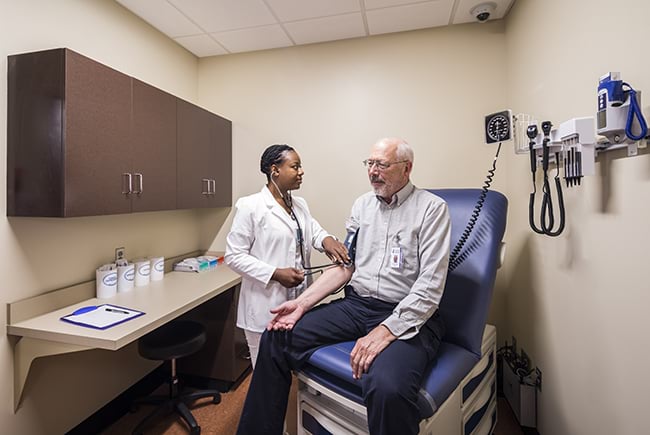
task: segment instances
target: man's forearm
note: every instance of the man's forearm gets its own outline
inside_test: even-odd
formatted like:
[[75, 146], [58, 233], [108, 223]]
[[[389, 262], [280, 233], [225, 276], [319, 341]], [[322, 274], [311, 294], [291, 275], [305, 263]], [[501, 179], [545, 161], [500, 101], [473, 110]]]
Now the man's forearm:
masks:
[[303, 307], [304, 311], [308, 311], [323, 299], [346, 283], [352, 275], [353, 271], [352, 267], [336, 266], [328, 269], [323, 272], [322, 276], [317, 279], [311, 286], [295, 300]]

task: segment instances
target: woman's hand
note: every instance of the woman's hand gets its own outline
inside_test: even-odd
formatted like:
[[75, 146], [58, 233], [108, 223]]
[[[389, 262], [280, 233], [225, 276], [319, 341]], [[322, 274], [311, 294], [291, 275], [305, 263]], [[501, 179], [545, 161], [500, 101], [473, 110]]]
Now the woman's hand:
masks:
[[335, 239], [331, 236], [327, 236], [329, 237], [324, 238], [322, 243], [326, 254], [330, 259], [332, 261], [338, 264], [346, 264], [350, 262], [347, 248], [339, 241]]
[[304, 307], [296, 300], [290, 300], [285, 302], [277, 307], [270, 310], [271, 314], [276, 314], [267, 326], [267, 330], [291, 330], [298, 320], [301, 318], [305, 311]]
[[300, 270], [296, 268], [277, 268], [270, 279], [277, 281], [283, 286], [287, 288], [291, 288], [296, 286], [303, 282], [304, 278], [304, 271]]

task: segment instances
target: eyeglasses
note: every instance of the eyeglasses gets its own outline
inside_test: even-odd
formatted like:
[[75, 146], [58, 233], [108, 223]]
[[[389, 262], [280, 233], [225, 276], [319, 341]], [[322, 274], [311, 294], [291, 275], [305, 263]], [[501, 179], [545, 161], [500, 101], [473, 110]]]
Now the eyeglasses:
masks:
[[408, 160], [405, 160], [393, 162], [383, 162], [378, 160], [374, 160], [368, 159], [362, 162], [364, 166], [368, 169], [370, 169], [374, 166], [376, 165], [378, 169], [382, 171], [387, 169], [391, 166], [395, 164], [408, 162]]

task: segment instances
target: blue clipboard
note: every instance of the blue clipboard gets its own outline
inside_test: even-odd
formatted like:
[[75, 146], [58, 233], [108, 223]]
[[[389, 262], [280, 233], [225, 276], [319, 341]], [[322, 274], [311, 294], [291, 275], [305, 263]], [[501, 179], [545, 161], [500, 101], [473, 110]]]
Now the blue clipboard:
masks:
[[108, 304], [103, 304], [98, 306], [88, 306], [80, 308], [68, 315], [61, 317], [61, 320], [67, 322], [77, 325], [95, 329], [104, 330], [146, 314], [144, 312], [124, 307]]

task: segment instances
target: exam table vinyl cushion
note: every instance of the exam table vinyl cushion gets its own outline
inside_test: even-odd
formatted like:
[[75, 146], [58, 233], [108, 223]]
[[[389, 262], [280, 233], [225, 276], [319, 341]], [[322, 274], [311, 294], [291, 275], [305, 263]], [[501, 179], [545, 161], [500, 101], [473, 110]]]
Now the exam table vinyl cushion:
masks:
[[[418, 407], [422, 418], [430, 417], [458, 385], [480, 358], [457, 345], [443, 342], [440, 347], [438, 357], [434, 362], [425, 376], [418, 399]], [[361, 397], [361, 384], [359, 380], [353, 379], [349, 359], [354, 342], [350, 341], [320, 348], [310, 357], [308, 369], [302, 370], [322, 385], [358, 403], [363, 403]]]
[[[446, 330], [437, 357], [431, 364], [428, 374], [424, 376], [418, 400], [419, 413], [423, 419], [431, 417], [478, 362], [481, 357], [481, 346], [497, 270], [499, 266], [500, 245], [505, 231], [507, 207], [507, 199], [499, 192], [487, 191], [483, 207], [473, 230], [460, 254], [463, 260], [448, 276], [439, 310], [445, 324]], [[351, 341], [321, 347], [313, 353], [301, 371], [325, 387], [357, 403], [363, 404], [359, 380], [353, 379], [350, 364], [350, 354], [355, 342]], [[477, 201], [481, 194], [481, 189], [438, 189], [430, 191], [444, 199], [448, 204], [452, 223], [451, 238], [452, 249], [461, 237], [474, 212]], [[464, 396], [471, 394], [472, 390], [463, 392]]]

